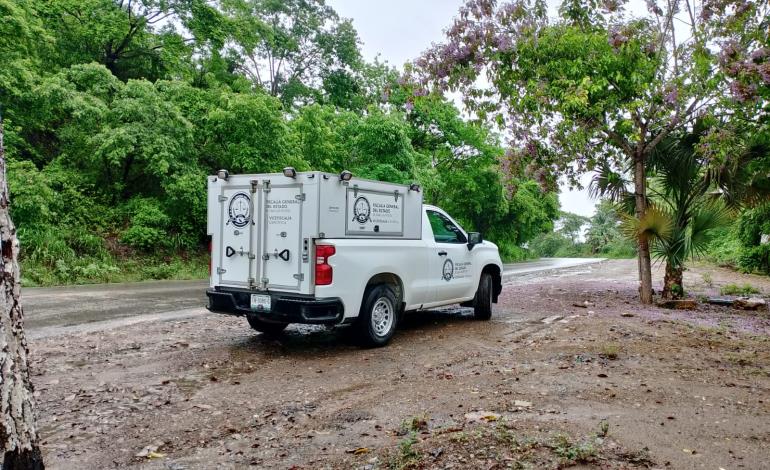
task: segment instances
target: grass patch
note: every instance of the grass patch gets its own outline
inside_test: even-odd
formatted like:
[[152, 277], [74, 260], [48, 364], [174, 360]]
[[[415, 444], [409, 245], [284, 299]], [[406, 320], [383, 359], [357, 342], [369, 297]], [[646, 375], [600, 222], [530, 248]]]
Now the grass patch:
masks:
[[[502, 419], [493, 425], [489, 423], [441, 430], [433, 433], [413, 430], [401, 438], [397, 445], [378, 452], [382, 465], [374, 467], [398, 470], [423, 468], [566, 468], [576, 465], [594, 465], [600, 462], [609, 464], [607, 468], [626, 468], [628, 463], [633, 462], [652, 465], [646, 454], [629, 452], [615, 446], [605, 447], [605, 439], [609, 434], [609, 423], [606, 419], [599, 422], [597, 433], [573, 435], [563, 430], [550, 430], [537, 428], [530, 423], [515, 423]], [[352, 461], [346, 461], [345, 468], [361, 467], [352, 463], [362, 464], [371, 457], [357, 456]], [[412, 422], [420, 420], [406, 419], [398, 430], [411, 427]], [[476, 465], [486, 463], [481, 467]]]
[[129, 282], [166, 279], [171, 280], [204, 279], [209, 276], [209, 255], [204, 252], [196, 252], [171, 255], [139, 255], [126, 258], [110, 255], [95, 257], [83, 257], [67, 260], [61, 259], [52, 264], [39, 262], [33, 259], [21, 260], [21, 279], [23, 287], [67, 285], [102, 283]]
[[607, 359], [614, 360], [618, 358], [620, 351], [620, 346], [616, 343], [604, 343], [601, 348], [601, 356]]
[[753, 286], [747, 283], [740, 285], [730, 283], [732, 284], [727, 284], [721, 287], [720, 291], [721, 295], [743, 295], [756, 294], [760, 293], [760, 290]]
[[412, 431], [409, 435], [400, 441], [398, 445], [398, 450], [395, 456], [391, 458], [388, 464], [389, 468], [395, 470], [400, 470], [419, 467], [422, 455], [420, 451], [415, 446], [418, 442], [416, 435], [416, 432]]
[[551, 447], [556, 454], [562, 459], [564, 465], [572, 465], [580, 463], [587, 463], [593, 461], [598, 453], [594, 444], [587, 440], [579, 441], [573, 441], [569, 436], [560, 433], [555, 435], [552, 442]]

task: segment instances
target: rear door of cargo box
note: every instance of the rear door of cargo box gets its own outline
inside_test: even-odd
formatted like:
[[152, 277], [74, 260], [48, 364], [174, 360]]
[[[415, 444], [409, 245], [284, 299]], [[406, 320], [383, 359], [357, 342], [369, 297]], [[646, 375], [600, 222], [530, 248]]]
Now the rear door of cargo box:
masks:
[[303, 175], [293, 178], [288, 178], [281, 175], [271, 175], [271, 177], [259, 180], [257, 185], [258, 203], [255, 238], [257, 247], [258, 261], [255, 265], [253, 274], [258, 288], [299, 293], [308, 291], [307, 287], [311, 281], [309, 269], [310, 261], [310, 238], [303, 235], [307, 228], [303, 226], [310, 215], [315, 221], [314, 213], [306, 214], [306, 204], [307, 196], [304, 191]]
[[215, 235], [217, 255], [218, 261], [215, 274], [218, 279], [218, 284], [239, 287], [249, 287], [251, 266], [253, 262], [251, 254], [254, 250], [252, 233], [254, 228], [253, 221], [253, 215], [255, 211], [255, 203], [249, 180], [231, 178], [231, 181], [220, 183], [218, 187], [217, 201], [219, 205], [220, 219], [217, 229], [219, 233]]

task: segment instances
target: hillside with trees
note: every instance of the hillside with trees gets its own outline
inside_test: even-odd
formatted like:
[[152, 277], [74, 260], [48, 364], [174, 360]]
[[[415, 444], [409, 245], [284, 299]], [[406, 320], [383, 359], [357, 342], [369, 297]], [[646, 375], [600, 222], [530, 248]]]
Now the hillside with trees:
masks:
[[223, 167], [234, 173], [280, 171], [284, 166], [333, 172], [347, 169], [359, 176], [403, 183], [417, 181], [423, 186], [426, 201], [442, 205], [470, 229], [479, 230], [500, 245], [504, 258], [517, 259], [526, 255], [520, 246], [538, 234], [551, 230], [559, 211], [556, 192], [543, 193], [534, 180], [521, 176], [502, 176], [498, 161], [504, 153], [502, 137], [485, 123], [466, 120], [451, 101], [410, 88], [391, 65], [362, 59], [359, 38], [350, 20], [344, 19], [322, 1], [205, 0], [54, 0], [34, 2], [0, 0], [0, 102], [5, 125], [12, 216], [19, 230], [23, 283], [32, 285], [206, 276], [208, 271], [205, 247], [205, 177]]

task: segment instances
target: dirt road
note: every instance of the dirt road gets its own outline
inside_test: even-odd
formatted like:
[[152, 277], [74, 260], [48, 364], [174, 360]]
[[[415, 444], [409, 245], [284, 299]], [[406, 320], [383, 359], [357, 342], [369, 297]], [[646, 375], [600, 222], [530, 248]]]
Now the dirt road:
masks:
[[[770, 321], [767, 314], [704, 306], [696, 312], [676, 312], [640, 307], [635, 301], [635, 261], [611, 261], [539, 274], [522, 274], [506, 285], [491, 322], [474, 322], [467, 309], [455, 308], [409, 316], [388, 348], [363, 351], [352, 344], [345, 329], [290, 327], [283, 339], [270, 339], [249, 330], [244, 319], [207, 314], [161, 319], [73, 333], [37, 336], [30, 340], [45, 455], [49, 468], [330, 468], [558, 468], [571, 465], [602, 468], [770, 468]], [[686, 286], [703, 293], [740, 278], [770, 293], [768, 278], [744, 277], [717, 268], [701, 267], [687, 273]]]

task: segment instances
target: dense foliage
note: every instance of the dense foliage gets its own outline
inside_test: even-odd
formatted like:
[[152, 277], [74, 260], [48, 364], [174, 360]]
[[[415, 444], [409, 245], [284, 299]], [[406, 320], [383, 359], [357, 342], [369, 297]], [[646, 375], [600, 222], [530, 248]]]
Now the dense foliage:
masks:
[[346, 168], [360, 176], [397, 182], [420, 182], [427, 202], [441, 205], [467, 226], [498, 242], [507, 259], [525, 256], [520, 246], [541, 232], [550, 230], [559, 210], [555, 193], [543, 193], [534, 181], [523, 177], [502, 178], [498, 161], [504, 153], [499, 137], [487, 125], [465, 121], [454, 105], [441, 97], [424, 95], [400, 79], [396, 70], [380, 62], [366, 63], [360, 56], [358, 36], [353, 26], [322, 1], [224, 0], [215, 4], [202, 0], [43, 0], [35, 2], [0, 0], [0, 102], [5, 124], [12, 211], [22, 246], [23, 277], [27, 283], [56, 283], [205, 275], [205, 176], [225, 167], [232, 172], [274, 172], [286, 166], [336, 172]]

